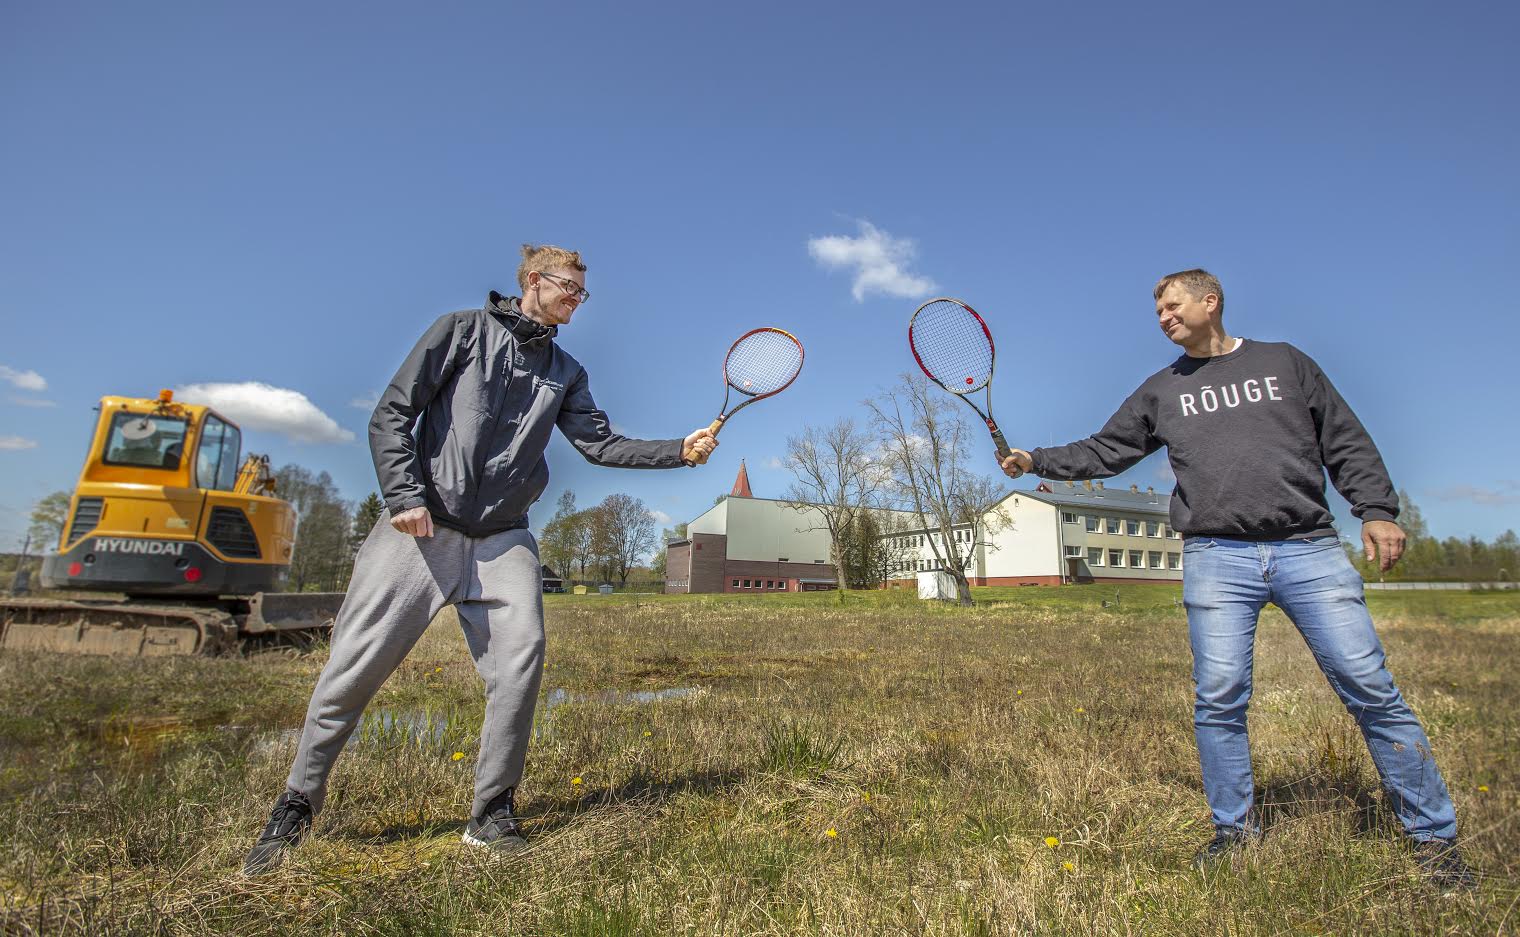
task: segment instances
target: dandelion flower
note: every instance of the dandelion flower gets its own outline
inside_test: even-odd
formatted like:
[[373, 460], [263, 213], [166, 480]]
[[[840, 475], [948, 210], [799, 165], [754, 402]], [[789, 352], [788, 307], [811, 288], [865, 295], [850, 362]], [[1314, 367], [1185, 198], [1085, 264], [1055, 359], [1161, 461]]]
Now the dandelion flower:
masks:
[[1484, 792], [1485, 793], [1489, 791], [1489, 787], [1486, 785], [1479, 785], [1476, 789], [1480, 792]]
[[838, 834], [836, 828], [831, 827], [825, 831], [825, 835], [830, 838], [837, 838]]
[[1024, 691], [1020, 689], [1016, 691], [1016, 695], [1020, 695], [1019, 696], [1023, 695]]
[[1075, 711], [1078, 714], [1084, 714], [1086, 710], [1082, 707], [1077, 707]]
[[1070, 872], [1075, 872], [1075, 864], [1069, 861], [1065, 861], [1067, 862], [1063, 862], [1062, 867], [1065, 871]]
[[652, 731], [648, 730], [644, 730], [641, 737], [647, 738], [652, 736]]
[[864, 802], [869, 803], [871, 799], [871, 796], [869, 792], [863, 792], [862, 797]]
[[583, 784], [583, 779], [579, 776], [574, 776], [570, 782], [572, 786], [579, 786]]
[[452, 760], [457, 762], [464, 758], [464, 753], [459, 751], [455, 751], [451, 756]]
[[1053, 836], [1049, 836], [1044, 839], [1045, 844], [1050, 848], [1053, 849], [1057, 847], [1061, 844], [1061, 840], [1057, 837]]
[[443, 668], [440, 666], [435, 668], [433, 672], [436, 673], [441, 673]]

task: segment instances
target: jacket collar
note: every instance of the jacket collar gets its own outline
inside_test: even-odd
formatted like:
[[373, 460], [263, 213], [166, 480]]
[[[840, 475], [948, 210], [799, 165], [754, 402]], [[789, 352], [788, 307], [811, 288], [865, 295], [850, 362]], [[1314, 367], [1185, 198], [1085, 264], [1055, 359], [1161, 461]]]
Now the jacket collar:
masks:
[[505, 297], [493, 290], [489, 294], [485, 310], [497, 316], [519, 342], [529, 345], [547, 345], [557, 335], [557, 327], [543, 325], [528, 318], [522, 313], [518, 297]]

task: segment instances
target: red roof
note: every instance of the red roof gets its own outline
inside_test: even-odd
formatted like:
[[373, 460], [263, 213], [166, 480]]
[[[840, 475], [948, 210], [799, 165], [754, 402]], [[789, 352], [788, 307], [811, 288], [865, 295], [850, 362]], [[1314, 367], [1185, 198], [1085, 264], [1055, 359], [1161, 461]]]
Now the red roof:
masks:
[[730, 497], [744, 497], [749, 498], [753, 497], [744, 461], [741, 458], [741, 462], [732, 491], [730, 493]]

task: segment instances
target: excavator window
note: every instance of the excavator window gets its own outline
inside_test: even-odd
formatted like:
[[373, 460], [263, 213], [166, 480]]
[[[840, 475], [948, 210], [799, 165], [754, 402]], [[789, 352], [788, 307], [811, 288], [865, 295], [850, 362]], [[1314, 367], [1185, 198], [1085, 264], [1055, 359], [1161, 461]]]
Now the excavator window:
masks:
[[128, 413], [114, 414], [104, 457], [105, 463], [159, 469], [178, 469], [180, 462], [186, 428], [185, 420], [171, 417]]
[[240, 440], [240, 430], [208, 413], [202, 429], [196, 464], [197, 485], [202, 488], [231, 491], [235, 489], [239, 466]]

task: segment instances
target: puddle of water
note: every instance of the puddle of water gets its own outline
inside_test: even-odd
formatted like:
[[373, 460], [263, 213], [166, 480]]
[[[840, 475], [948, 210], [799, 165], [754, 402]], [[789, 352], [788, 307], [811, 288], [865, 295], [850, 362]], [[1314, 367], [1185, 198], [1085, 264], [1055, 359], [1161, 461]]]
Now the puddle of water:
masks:
[[[464, 744], [464, 734], [472, 737], [478, 725], [464, 726], [456, 713], [425, 710], [379, 708], [365, 712], [345, 747], [368, 745], [380, 747], [408, 744], [432, 748], [443, 748], [450, 744]], [[564, 688], [556, 688], [546, 693], [535, 715], [534, 738], [543, 736], [555, 708], [567, 704], [588, 702], [645, 705], [673, 699], [687, 698], [703, 692], [703, 687], [676, 687], [655, 690], [631, 691], [606, 690], [575, 694]], [[252, 746], [256, 751], [267, 753], [296, 747], [303, 729], [299, 725], [260, 733]], [[228, 726], [222, 728], [232, 731], [243, 727]]]
[[[424, 747], [443, 747], [460, 726], [455, 718], [448, 713], [409, 709], [398, 710], [382, 708], [366, 711], [344, 748], [366, 745], [381, 747], [408, 744]], [[303, 729], [300, 725], [262, 733], [253, 744], [254, 749], [265, 753], [298, 745]]]
[[548, 725], [555, 709], [566, 704], [589, 702], [616, 704], [649, 704], [665, 700], [686, 698], [702, 693], [703, 687], [676, 687], [646, 691], [625, 691], [607, 690], [584, 693], [573, 693], [564, 688], [557, 688], [546, 693], [536, 713], [533, 735], [536, 740], [548, 732]]

